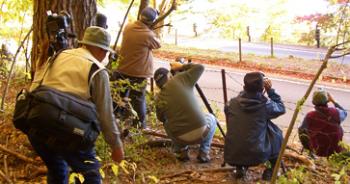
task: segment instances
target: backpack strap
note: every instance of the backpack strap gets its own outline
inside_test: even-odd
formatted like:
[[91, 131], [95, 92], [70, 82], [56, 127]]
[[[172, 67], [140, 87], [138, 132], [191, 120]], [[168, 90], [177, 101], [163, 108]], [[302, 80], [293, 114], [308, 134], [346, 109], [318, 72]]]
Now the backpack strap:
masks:
[[103, 70], [107, 70], [102, 63], [99, 62], [95, 59], [91, 59], [93, 58], [89, 57], [66, 51], [64, 51], [64, 53], [72, 55], [83, 58], [92, 62], [92, 65], [89, 73], [88, 86], [88, 91], [90, 98], [91, 96], [91, 84], [93, 79], [97, 74]]
[[54, 62], [58, 56], [63, 50], [59, 50], [61, 51], [56, 52], [54, 55], [49, 58], [47, 62], [48, 62], [48, 65], [44, 73], [42, 78], [39, 83], [38, 87], [41, 86], [48, 71], [51, 67]]

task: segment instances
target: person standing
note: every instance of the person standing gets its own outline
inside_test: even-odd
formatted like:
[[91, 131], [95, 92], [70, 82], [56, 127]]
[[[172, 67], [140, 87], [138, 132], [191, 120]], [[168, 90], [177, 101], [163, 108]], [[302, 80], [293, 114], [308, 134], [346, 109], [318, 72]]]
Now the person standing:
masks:
[[[124, 158], [123, 145], [120, 138], [120, 133], [116, 125], [112, 105], [112, 101], [110, 93], [108, 72], [101, 63], [109, 51], [113, 51], [109, 47], [111, 38], [108, 32], [103, 28], [95, 26], [86, 28], [83, 38], [79, 43], [82, 44], [81, 48], [65, 50], [58, 54], [52, 65], [43, 64], [35, 74], [33, 82], [30, 90], [32, 91], [38, 87], [42, 80], [42, 85], [75, 95], [86, 100], [90, 100], [95, 104], [98, 115], [99, 125], [104, 135], [105, 141], [110, 145], [112, 152], [111, 156], [114, 161], [119, 162]], [[69, 173], [68, 165], [74, 172], [82, 174], [84, 178], [84, 183], [101, 183], [101, 176], [99, 172], [100, 164], [96, 158], [96, 154], [94, 146], [87, 149], [75, 151], [60, 151], [48, 146], [36, 137], [29, 134], [28, 137], [34, 149], [45, 163], [48, 169], [47, 178], [47, 183], [52, 184], [60, 183], [64, 184], [68, 183]]]
[[[272, 169], [275, 166], [282, 142], [283, 137], [282, 132], [271, 120], [285, 113], [285, 107], [279, 96], [272, 87], [272, 84], [270, 80], [266, 78], [264, 74], [260, 72], [249, 72], [244, 77], [244, 89], [238, 96], [231, 99], [225, 107], [225, 113], [227, 120], [227, 131], [224, 149], [224, 158], [225, 162], [233, 166], [236, 166], [236, 178], [242, 178], [246, 176], [246, 172], [249, 166], [254, 166], [265, 162], [269, 160], [271, 164], [271, 168], [266, 168], [263, 173], [262, 179], [266, 180], [270, 180], [272, 176]], [[264, 96], [264, 89], [267, 94], [268, 98]]]
[[151, 28], [152, 25], [156, 19], [158, 14], [156, 10], [147, 6], [141, 13], [140, 20], [127, 25], [124, 30], [120, 53], [120, 62], [116, 70], [112, 75], [111, 80], [129, 80], [132, 86], [137, 86], [138, 89], [128, 89], [131, 91], [122, 95], [123, 98], [127, 94], [129, 94], [132, 106], [137, 113], [138, 117], [138, 122], [134, 122], [134, 126], [141, 126], [141, 128], [146, 128], [146, 112], [147, 114], [145, 94], [146, 95], [147, 78], [153, 77], [153, 61], [152, 50], [157, 49], [161, 47], [160, 42]]
[[[347, 116], [346, 110], [342, 107], [335, 101], [331, 95], [322, 89], [318, 89], [313, 93], [313, 97], [312, 102], [314, 105], [314, 110], [308, 113], [307, 114], [298, 130], [299, 132], [299, 137], [301, 142], [304, 147], [317, 155], [327, 157], [334, 153], [338, 153], [343, 150], [339, 144], [343, 137], [343, 130], [341, 126], [341, 122], [343, 122]], [[335, 107], [329, 107], [327, 103], [332, 103]]]
[[211, 161], [209, 155], [211, 143], [216, 129], [216, 118], [210, 113], [205, 114], [198, 103], [194, 94], [194, 87], [204, 70], [203, 65], [197, 64], [188, 64], [182, 65], [177, 62], [170, 65], [173, 72], [180, 71], [176, 75], [172, 77], [169, 71], [165, 68], [160, 68], [155, 71], [154, 77], [156, 84], [160, 89], [159, 93], [156, 97], [156, 107], [157, 117], [162, 123], [163, 121], [164, 128], [168, 136], [172, 139], [174, 151], [177, 158], [181, 161], [185, 161], [189, 160], [188, 151], [188, 145], [195, 144], [200, 144], [199, 152], [197, 158], [199, 162], [204, 163]]

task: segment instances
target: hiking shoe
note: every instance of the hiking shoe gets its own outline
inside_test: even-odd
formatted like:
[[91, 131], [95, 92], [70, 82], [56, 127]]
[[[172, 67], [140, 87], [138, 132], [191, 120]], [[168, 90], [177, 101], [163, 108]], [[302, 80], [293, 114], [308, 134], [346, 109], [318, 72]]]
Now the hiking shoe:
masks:
[[262, 175], [262, 179], [266, 181], [270, 181], [272, 177], [273, 173], [273, 172], [272, 168], [266, 168], [263, 173]]
[[176, 158], [180, 161], [185, 162], [190, 160], [189, 156], [188, 149], [183, 149], [178, 152], [175, 152], [175, 154]]
[[197, 157], [197, 160], [201, 163], [207, 163], [211, 160], [210, 159], [209, 153], [204, 153], [206, 152], [199, 151], [199, 153]]
[[248, 168], [243, 166], [237, 166], [236, 169], [235, 178], [238, 179], [244, 179], [246, 176]]

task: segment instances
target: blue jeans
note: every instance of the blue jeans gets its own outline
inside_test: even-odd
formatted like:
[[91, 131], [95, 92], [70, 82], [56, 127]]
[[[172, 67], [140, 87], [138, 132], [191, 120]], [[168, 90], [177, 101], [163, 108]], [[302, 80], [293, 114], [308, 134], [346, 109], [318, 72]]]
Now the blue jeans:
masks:
[[[206, 122], [209, 127], [209, 131], [206, 137], [201, 141], [200, 146], [200, 151], [205, 153], [209, 153], [211, 145], [212, 140], [215, 133], [216, 128], [217, 124], [216, 119], [212, 114], [208, 113], [206, 115], [205, 113], [205, 118]], [[188, 148], [188, 145], [181, 143], [176, 141], [176, 138], [175, 138], [170, 135], [167, 135], [172, 139], [173, 143], [173, 146], [174, 152], [180, 152], [180, 151]]]
[[93, 147], [87, 150], [75, 152], [65, 153], [57, 153], [56, 151], [52, 150], [45, 145], [30, 137], [29, 138], [31, 144], [34, 149], [44, 162], [48, 170], [47, 177], [47, 184], [68, 184], [68, 180], [69, 176], [68, 165], [72, 170], [72, 172], [79, 173], [83, 175], [84, 179], [84, 184], [101, 184], [101, 176], [99, 172], [100, 165], [96, 157], [96, 153]]

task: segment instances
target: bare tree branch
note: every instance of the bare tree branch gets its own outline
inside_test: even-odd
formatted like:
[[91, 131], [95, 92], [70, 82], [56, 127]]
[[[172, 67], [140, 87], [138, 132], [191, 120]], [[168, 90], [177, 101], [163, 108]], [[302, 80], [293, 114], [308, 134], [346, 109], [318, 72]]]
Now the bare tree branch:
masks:
[[5, 96], [6, 98], [7, 92], [10, 84], [11, 76], [14, 68], [15, 62], [16, 64], [17, 57], [26, 40], [29, 39], [29, 36], [33, 30], [33, 26], [29, 31], [25, 37], [22, 41], [16, 52], [15, 56], [14, 56], [13, 60], [8, 76], [7, 81], [5, 89], [4, 87], [3, 95], [1, 103], [0, 111], [3, 112], [4, 110]]
[[350, 50], [349, 52], [347, 52], [343, 54], [339, 55], [335, 55], [330, 57], [331, 59], [338, 58], [345, 56], [350, 54]]
[[152, 27], [156, 26], [159, 22], [163, 21], [172, 11], [176, 10], [177, 7], [176, 0], [173, 0], [172, 4], [170, 8], [166, 13], [159, 17], [157, 19], [151, 26]]
[[0, 145], [0, 150], [7, 153], [12, 155], [24, 161], [28, 162], [32, 164], [37, 164], [39, 163], [31, 158], [29, 158], [23, 155], [13, 151], [9, 149], [2, 145]]
[[331, 57], [337, 47], [341, 46], [345, 43], [332, 46], [329, 48], [321, 66], [320, 67], [314, 78], [311, 82], [305, 94], [298, 102], [294, 112], [290, 123], [285, 136], [283, 140], [282, 144], [273, 172], [273, 174], [271, 182], [273, 184], [275, 184], [277, 179], [277, 174], [281, 163], [282, 157], [286, 148], [288, 141], [294, 126], [300, 110], [303, 105], [310, 94], [317, 80], [325, 68], [327, 67], [328, 61]]

